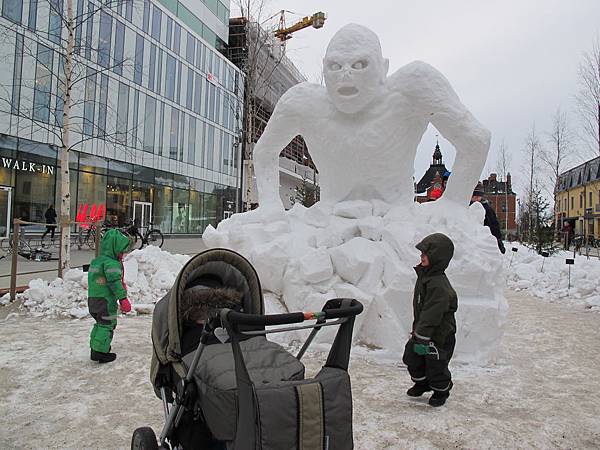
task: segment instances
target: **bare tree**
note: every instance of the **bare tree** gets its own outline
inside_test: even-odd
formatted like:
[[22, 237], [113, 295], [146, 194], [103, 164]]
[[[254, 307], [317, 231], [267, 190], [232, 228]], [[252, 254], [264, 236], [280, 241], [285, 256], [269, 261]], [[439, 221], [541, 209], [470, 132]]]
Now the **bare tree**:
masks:
[[506, 207], [505, 216], [505, 237], [508, 236], [508, 231], [509, 215], [510, 209], [508, 203], [508, 192], [509, 188], [508, 183], [508, 175], [510, 171], [511, 156], [508, 152], [508, 148], [503, 137], [499, 147], [497, 161], [497, 171], [505, 185], [505, 209]]
[[540, 154], [542, 160], [546, 167], [550, 170], [551, 180], [553, 188], [554, 206], [554, 224], [555, 232], [558, 233], [558, 217], [556, 213], [556, 199], [558, 191], [558, 186], [559, 176], [562, 171], [571, 158], [572, 140], [572, 135], [567, 118], [567, 114], [558, 108], [553, 117], [552, 122], [552, 127], [548, 135], [548, 142], [549, 146], [543, 149]]
[[535, 124], [533, 124], [526, 139], [524, 151], [527, 159], [528, 164], [527, 168], [529, 183], [527, 190], [527, 203], [526, 207], [530, 219], [528, 224], [529, 238], [533, 235], [534, 223], [533, 224], [534, 188], [536, 187], [537, 183], [536, 175], [539, 168], [540, 144], [535, 128]]
[[[94, 42], [90, 39], [76, 41], [76, 32], [103, 11], [113, 10], [128, 3], [133, 7], [132, 0], [109, 0], [98, 3], [87, 2], [87, 9], [75, 12], [72, 0], [59, 1], [55, 0], [41, 0], [40, 3], [46, 4], [50, 18], [50, 28], [48, 32], [54, 45], [40, 47], [36, 41], [18, 34], [20, 27], [5, 28], [2, 38], [12, 40], [16, 34], [21, 45], [16, 45], [16, 57], [21, 60], [25, 57], [32, 58], [41, 74], [22, 74], [19, 87], [27, 86], [34, 95], [42, 89], [49, 100], [41, 104], [34, 99], [29, 102], [31, 108], [13, 108], [12, 113], [21, 117], [33, 119], [33, 130], [43, 130], [54, 136], [60, 147], [59, 155], [60, 167], [60, 227], [61, 233], [59, 274], [70, 267], [70, 242], [71, 194], [69, 162], [71, 151], [87, 141], [99, 138], [115, 145], [122, 145], [132, 130], [118, 123], [112, 128], [106, 118], [112, 114], [116, 115], [116, 108], [109, 104], [107, 99], [96, 99], [97, 78], [118, 67], [127, 66], [128, 59], [116, 60], [110, 57], [110, 50], [104, 47], [101, 42]], [[77, 111], [85, 110], [86, 105], [95, 109], [98, 105], [99, 120], [89, 121]], [[13, 97], [8, 89], [1, 89], [0, 100], [12, 104]], [[60, 53], [59, 69], [53, 68], [53, 51]], [[97, 61], [101, 68], [96, 68], [86, 60]], [[49, 89], [55, 79], [56, 89]]]
[[592, 44], [592, 50], [584, 52], [582, 60], [579, 65], [579, 91], [576, 96], [577, 105], [581, 120], [581, 126], [584, 140], [588, 143], [593, 152], [596, 156], [600, 155], [600, 36], [596, 36]]

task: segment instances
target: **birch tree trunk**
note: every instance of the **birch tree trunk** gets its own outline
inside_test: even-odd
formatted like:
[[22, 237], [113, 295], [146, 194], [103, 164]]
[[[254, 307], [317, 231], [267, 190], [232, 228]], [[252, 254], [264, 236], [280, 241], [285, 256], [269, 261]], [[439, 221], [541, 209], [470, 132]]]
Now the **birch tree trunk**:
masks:
[[70, 185], [70, 172], [69, 168], [70, 152], [70, 117], [72, 84], [73, 56], [75, 43], [74, 38], [73, 0], [67, 0], [67, 42], [65, 62], [65, 76], [64, 95], [63, 116], [62, 139], [62, 147], [60, 153], [61, 179], [60, 229], [61, 233], [60, 271], [63, 273], [70, 268], [70, 220], [71, 216]]

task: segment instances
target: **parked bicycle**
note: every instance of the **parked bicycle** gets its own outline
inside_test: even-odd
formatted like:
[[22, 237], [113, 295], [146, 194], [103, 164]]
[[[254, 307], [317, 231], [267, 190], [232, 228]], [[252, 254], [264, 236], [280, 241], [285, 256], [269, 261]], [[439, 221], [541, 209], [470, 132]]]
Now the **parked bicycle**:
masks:
[[122, 231], [129, 235], [133, 240], [133, 246], [137, 245], [138, 237], [140, 240], [140, 249], [148, 245], [156, 246], [161, 248], [164, 242], [164, 237], [162, 233], [158, 228], [154, 228], [152, 222], [149, 222], [147, 227], [144, 227], [145, 231], [142, 233], [135, 222], [130, 222]]

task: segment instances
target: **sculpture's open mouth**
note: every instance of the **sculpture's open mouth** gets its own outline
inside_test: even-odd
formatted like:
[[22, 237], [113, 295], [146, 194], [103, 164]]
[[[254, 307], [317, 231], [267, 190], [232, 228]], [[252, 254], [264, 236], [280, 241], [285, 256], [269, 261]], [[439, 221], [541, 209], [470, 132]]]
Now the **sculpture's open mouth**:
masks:
[[345, 97], [357, 95], [359, 91], [356, 87], [350, 86], [345, 86], [340, 88], [336, 91], [342, 96], [347, 96]]

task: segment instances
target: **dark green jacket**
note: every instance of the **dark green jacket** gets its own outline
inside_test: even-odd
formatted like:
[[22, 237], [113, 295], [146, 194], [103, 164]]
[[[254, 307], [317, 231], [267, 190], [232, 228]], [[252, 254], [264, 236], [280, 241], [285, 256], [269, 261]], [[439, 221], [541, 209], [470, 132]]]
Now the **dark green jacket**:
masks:
[[121, 300], [127, 297], [127, 293], [123, 279], [123, 267], [120, 259], [120, 255], [128, 250], [130, 243], [129, 239], [117, 229], [109, 229], [101, 240], [99, 256], [93, 259], [90, 264], [88, 275], [88, 298], [101, 298], [111, 301]]
[[447, 337], [456, 332], [456, 324], [454, 314], [458, 308], [457, 296], [444, 272], [453, 256], [454, 246], [451, 240], [443, 234], [435, 233], [425, 238], [415, 247], [429, 257], [429, 267], [418, 266], [414, 268], [417, 273], [417, 280], [414, 291], [413, 306], [414, 312], [413, 333], [418, 338], [432, 341], [439, 346], [443, 345]]

